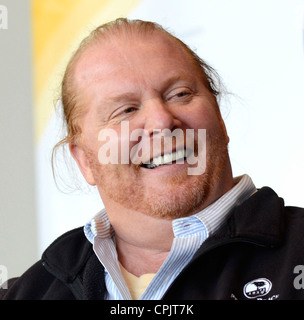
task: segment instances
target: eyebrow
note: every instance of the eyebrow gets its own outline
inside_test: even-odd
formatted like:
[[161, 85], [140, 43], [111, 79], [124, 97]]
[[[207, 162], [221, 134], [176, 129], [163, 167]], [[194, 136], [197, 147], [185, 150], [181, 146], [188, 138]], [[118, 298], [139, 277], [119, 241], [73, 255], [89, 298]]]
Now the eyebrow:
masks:
[[162, 86], [164, 88], [168, 88], [173, 84], [177, 82], [185, 81], [189, 82], [189, 81], [193, 82], [193, 78], [191, 75], [191, 74], [184, 72], [179, 72], [178, 74], [174, 74], [166, 79], [163, 83]]
[[106, 104], [117, 103], [128, 100], [135, 100], [136, 98], [136, 94], [133, 92], [125, 92], [120, 94], [119, 94], [111, 96], [111, 97], [105, 99], [104, 102]]
[[[185, 72], [181, 72], [183, 73], [176, 74], [171, 76], [167, 79], [163, 81], [162, 85], [161, 83], [162, 90], [166, 90], [167, 89], [172, 85], [177, 82], [185, 81], [190, 82], [194, 82], [193, 77], [189, 74]], [[106, 104], [111, 103], [118, 103], [122, 101], [130, 100], [136, 100], [137, 98], [137, 94], [135, 94], [135, 92], [130, 91], [129, 93], [128, 91], [123, 93], [115, 95], [104, 100]]]

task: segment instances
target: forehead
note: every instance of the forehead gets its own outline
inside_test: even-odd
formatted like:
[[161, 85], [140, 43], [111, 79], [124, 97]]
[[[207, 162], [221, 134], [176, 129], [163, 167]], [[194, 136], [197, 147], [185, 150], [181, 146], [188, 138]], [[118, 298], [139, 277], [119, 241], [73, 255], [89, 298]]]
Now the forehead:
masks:
[[93, 81], [104, 85], [112, 79], [116, 77], [115, 82], [128, 74], [129, 80], [132, 73], [135, 77], [142, 77], [147, 81], [154, 77], [163, 78], [170, 75], [167, 73], [176, 73], [180, 72], [184, 74], [196, 72], [198, 68], [193, 63], [189, 53], [174, 39], [160, 32], [155, 32], [151, 34], [141, 34], [125, 37], [117, 35], [103, 39], [89, 46], [81, 56], [74, 69], [74, 75], [77, 86], [82, 88]]

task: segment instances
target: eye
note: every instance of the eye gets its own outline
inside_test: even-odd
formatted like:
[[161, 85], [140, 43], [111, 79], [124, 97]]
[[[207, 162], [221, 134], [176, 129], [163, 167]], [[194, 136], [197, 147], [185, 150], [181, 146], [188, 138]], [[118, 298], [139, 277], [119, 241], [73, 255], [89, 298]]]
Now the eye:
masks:
[[174, 90], [169, 93], [168, 97], [168, 101], [187, 101], [192, 95], [192, 93], [190, 89], [186, 88], [181, 88]]
[[135, 107], [131, 106], [127, 108], [122, 112], [125, 114], [127, 114], [135, 111], [138, 109]]
[[180, 98], [186, 96], [187, 96], [191, 93], [184, 91], [182, 92], [180, 92], [176, 94], [176, 97]]
[[129, 104], [122, 106], [113, 111], [109, 117], [109, 120], [113, 120], [113, 122], [116, 118], [116, 120], [123, 119], [127, 117], [131, 117], [136, 114], [136, 112], [139, 108], [140, 107], [135, 104]]

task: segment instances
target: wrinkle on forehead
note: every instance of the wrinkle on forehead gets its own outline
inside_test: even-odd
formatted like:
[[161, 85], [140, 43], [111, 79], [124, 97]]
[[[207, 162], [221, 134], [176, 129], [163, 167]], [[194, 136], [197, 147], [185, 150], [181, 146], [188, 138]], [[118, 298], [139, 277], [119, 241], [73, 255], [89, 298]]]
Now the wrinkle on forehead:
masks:
[[120, 71], [122, 67], [132, 70], [134, 65], [138, 65], [138, 58], [142, 52], [153, 52], [153, 59], [159, 61], [163, 60], [164, 56], [177, 57], [182, 60], [190, 62], [191, 60], [188, 53], [172, 38], [168, 35], [156, 31], [153, 35], [149, 33], [149, 38], [147, 38], [142, 34], [134, 34], [126, 38], [121, 35], [115, 35], [112, 37], [106, 36], [103, 42], [101, 38], [101, 40], [89, 46], [83, 53], [79, 59], [74, 69], [75, 81], [79, 88], [88, 81], [97, 80], [104, 74], [108, 75]]

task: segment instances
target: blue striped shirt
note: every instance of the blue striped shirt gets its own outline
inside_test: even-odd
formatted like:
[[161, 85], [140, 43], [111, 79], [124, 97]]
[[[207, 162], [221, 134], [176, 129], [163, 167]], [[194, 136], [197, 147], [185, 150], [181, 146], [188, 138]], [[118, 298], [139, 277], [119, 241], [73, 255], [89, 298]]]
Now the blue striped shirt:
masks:
[[[222, 225], [233, 208], [251, 196], [257, 190], [248, 174], [243, 176], [235, 179], [236, 183], [234, 187], [216, 201], [201, 211], [191, 216], [173, 220], [172, 225], [174, 233], [174, 237], [170, 253], [140, 298], [142, 300], [160, 300], [168, 288], [178, 275], [189, 262], [202, 243]], [[107, 214], [104, 208], [88, 223], [84, 226], [84, 231], [88, 239], [93, 245], [93, 249], [99, 260], [103, 265], [105, 269], [105, 281], [108, 294], [107, 295], [107, 300], [131, 300], [132, 298], [127, 285], [121, 273], [115, 243], [114, 231], [108, 219]]]

